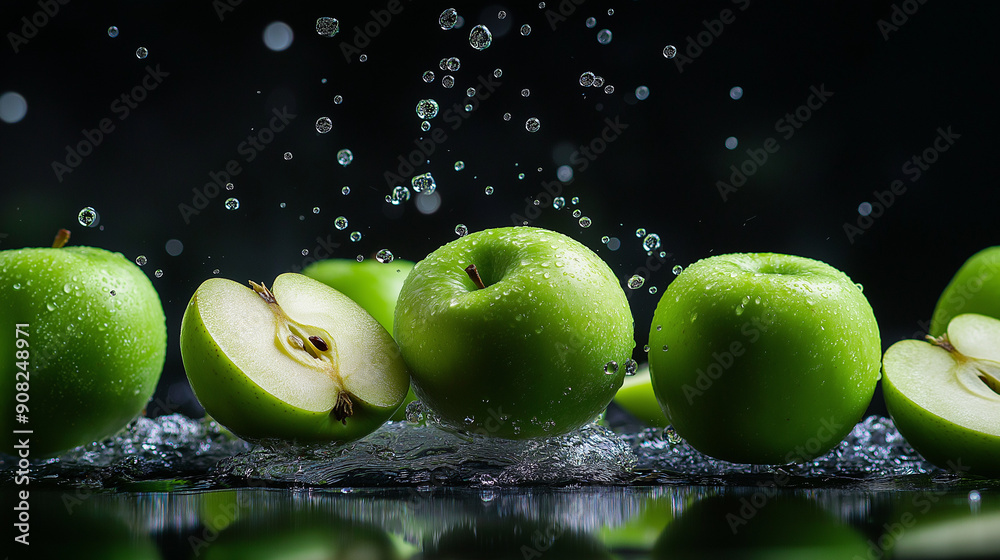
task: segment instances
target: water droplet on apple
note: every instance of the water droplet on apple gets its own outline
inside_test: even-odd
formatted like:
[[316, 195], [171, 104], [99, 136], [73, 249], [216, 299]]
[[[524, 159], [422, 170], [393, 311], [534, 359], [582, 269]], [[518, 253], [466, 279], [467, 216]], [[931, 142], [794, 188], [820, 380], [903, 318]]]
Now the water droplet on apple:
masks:
[[737, 306], [735, 309], [735, 313], [737, 316], [741, 316], [743, 313], [745, 309], [743, 306]]
[[676, 265], [672, 268], [672, 272], [676, 277], [676, 275], [680, 275], [683, 271], [683, 267], [680, 265]]
[[116, 296], [116, 291], [114, 290], [110, 290], [109, 294], [111, 295], [109, 296]]
[[698, 315], [697, 313], [692, 313], [690, 320], [692, 323], [697, 319]]
[[610, 361], [605, 364], [603, 369], [605, 374], [612, 375], [617, 373], [619, 367], [617, 361]]
[[644, 345], [643, 350], [644, 353], [648, 353], [650, 349], [649, 345], [647, 344], [648, 345]]
[[51, 302], [47, 302], [46, 306], [49, 312], [56, 310], [56, 306]]
[[856, 283], [855, 285], [859, 290], [863, 292], [863, 285], [860, 283]]
[[394, 255], [390, 251], [386, 249], [380, 249], [376, 254], [376, 260], [381, 263], [390, 263], [394, 260]]
[[662, 347], [662, 351], [666, 352], [667, 350], [668, 352], [669, 348], [667, 344], [664, 344]]
[[64, 283], [63, 289], [64, 293], [68, 294], [72, 292], [72, 287], [70, 283], [66, 283], [65, 285]]
[[641, 288], [645, 281], [645, 279], [641, 276], [637, 274], [634, 275], [628, 280], [627, 285], [630, 289], [636, 289]]

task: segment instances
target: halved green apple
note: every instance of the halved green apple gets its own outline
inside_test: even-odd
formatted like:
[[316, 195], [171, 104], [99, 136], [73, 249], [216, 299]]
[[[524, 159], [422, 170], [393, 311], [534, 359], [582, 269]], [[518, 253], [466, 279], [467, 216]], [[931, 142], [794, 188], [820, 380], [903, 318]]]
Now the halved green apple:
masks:
[[185, 370], [196, 396], [209, 415], [244, 439], [273, 439], [344, 442], [359, 438], [379, 428], [400, 406], [409, 386], [409, 373], [391, 336], [372, 316], [351, 299], [324, 284], [300, 274], [286, 273], [277, 277], [271, 289], [251, 281], [248, 287], [227, 279], [211, 278], [201, 285], [190, 300], [182, 321], [180, 343]]
[[962, 314], [951, 320], [944, 335], [923, 340], [904, 340], [896, 343], [887, 350], [883, 359], [883, 389], [886, 405], [900, 432], [919, 453], [935, 465], [955, 471], [991, 476], [1000, 474], [1000, 340], [1000, 320], [977, 314]]

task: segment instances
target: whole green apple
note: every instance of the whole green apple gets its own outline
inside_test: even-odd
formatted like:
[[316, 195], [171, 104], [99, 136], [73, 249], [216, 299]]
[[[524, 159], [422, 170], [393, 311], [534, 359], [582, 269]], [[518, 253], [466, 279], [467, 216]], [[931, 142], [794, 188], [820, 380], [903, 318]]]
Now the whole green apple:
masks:
[[[166, 352], [166, 330], [164, 313], [156, 290], [138, 266], [119, 253], [83, 246], [77, 247], [27, 248], [0, 252], [0, 329], [7, 338], [0, 346], [0, 371], [5, 382], [0, 383], [0, 451], [13, 454], [20, 440], [27, 440], [31, 458], [48, 456], [116, 434], [141, 413], [154, 392], [164, 364]], [[31, 434], [13, 434], [13, 430], [30, 430]]]
[[703, 259], [686, 268], [664, 291], [651, 324], [649, 361], [655, 394], [676, 432], [702, 453], [735, 463], [784, 464], [812, 459], [835, 447], [864, 415], [880, 375], [880, 339], [875, 317], [860, 288], [843, 273], [825, 263], [797, 256], [765, 253], [719, 255]]
[[324, 284], [300, 274], [288, 273], [277, 276], [271, 289], [252, 282], [249, 287], [220, 277], [207, 280], [195, 291], [181, 322], [180, 347], [186, 374], [199, 401], [211, 417], [244, 439], [272, 439], [345, 442], [359, 438], [379, 428], [399, 407], [407, 391], [410, 377], [393, 339], [379, 323], [353, 300]]
[[980, 251], [969, 258], [959, 269], [941, 294], [933, 312], [929, 334], [940, 337], [946, 330], [951, 319], [962, 313], [975, 313], [1000, 318], [1000, 246], [993, 246]]
[[917, 340], [903, 340], [894, 344], [886, 351], [883, 361], [883, 392], [887, 408], [901, 434], [927, 460], [941, 467], [955, 471], [990, 476], [1000, 475], [1000, 348], [1000, 320], [977, 314], [961, 314], [950, 321], [945, 335], [925, 341]]
[[[388, 332], [392, 333], [394, 311], [398, 295], [405, 279], [414, 266], [412, 261], [397, 258], [389, 263], [381, 263], [376, 260], [367, 260], [360, 262], [354, 259], [325, 259], [308, 265], [302, 273], [331, 287], [348, 296], [372, 315]], [[405, 420], [406, 405], [416, 399], [413, 390], [409, 389], [403, 403], [390, 420]]]
[[498, 437], [515, 439], [563, 434], [587, 423], [608, 406], [628, 369], [633, 369], [633, 318], [621, 285], [606, 263], [581, 243], [553, 231], [529, 227], [487, 229], [454, 240], [419, 261], [403, 285], [395, 311], [395, 337], [411, 372], [413, 388], [418, 398], [451, 426]]

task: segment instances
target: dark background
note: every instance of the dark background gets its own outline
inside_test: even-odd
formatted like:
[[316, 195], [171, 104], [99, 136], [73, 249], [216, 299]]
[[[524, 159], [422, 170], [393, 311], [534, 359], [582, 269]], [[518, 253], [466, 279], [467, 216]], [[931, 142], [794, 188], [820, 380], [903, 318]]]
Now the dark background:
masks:
[[[164, 302], [170, 338], [167, 365], [151, 412], [199, 412], [187, 389], [176, 338], [185, 304], [198, 285], [211, 275], [265, 281], [307, 263], [303, 248], [315, 253], [317, 237], [339, 243], [332, 256], [350, 258], [386, 249], [414, 261], [453, 238], [456, 223], [472, 230], [511, 225], [514, 213], [578, 239], [602, 255], [623, 282], [636, 272], [649, 278], [631, 297], [639, 361], [659, 294], [673, 276], [669, 270], [715, 253], [767, 251], [799, 254], [828, 262], [861, 283], [881, 325], [883, 346], [923, 333], [941, 290], [966, 257], [997, 242], [995, 159], [994, 23], [1000, 11], [992, 4], [958, 5], [940, 0], [848, 3], [583, 1], [464, 4], [401, 1], [396, 15], [385, 11], [390, 2], [240, 2], [66, 2], [55, 15], [42, 17], [44, 2], [4, 2], [0, 12], [0, 93], [15, 91], [27, 98], [28, 112], [20, 123], [0, 123], [0, 249], [49, 245], [57, 228], [72, 229], [72, 242], [149, 258], [145, 268]], [[385, 203], [387, 171], [394, 172], [422, 136], [413, 107], [432, 96], [443, 111], [432, 123], [447, 135], [417, 172], [433, 171], [442, 205], [433, 215], [418, 213], [413, 199], [398, 208]], [[542, 204], [529, 216], [524, 209], [563, 164], [575, 166], [575, 178], [562, 189], [594, 223], [582, 229], [567, 210]], [[234, 158], [241, 163], [234, 190], [217, 195], [186, 224], [180, 209]], [[249, 164], [237, 147], [283, 107], [297, 117]], [[495, 67], [504, 71], [498, 85], [458, 127], [442, 116]], [[724, 201], [716, 187], [771, 137], [781, 148]], [[58, 179], [52, 167], [106, 117], [115, 127], [74, 170]], [[960, 138], [916, 179], [902, 167], [948, 127]], [[157, 66], [168, 75], [122, 120], [113, 103]], [[788, 139], [775, 123], [807, 102], [813, 86], [833, 93]], [[628, 125], [585, 169], [569, 154], [600, 136], [608, 119]], [[862, 223], [864, 234], [848, 236], [844, 224], [858, 225], [860, 202], [871, 202], [899, 179], [907, 190]], [[295, 31], [291, 48], [274, 53], [262, 42], [263, 29], [281, 20]], [[640, 227], [660, 235], [667, 258], [650, 261], [634, 233]], [[468, 46], [469, 29], [481, 22], [494, 30], [494, 44], [481, 53]], [[454, 89], [443, 89], [438, 61], [453, 55], [462, 60]], [[463, 28], [445, 32], [436, 25], [438, 13], [453, 5], [465, 19]], [[612, 94], [578, 85], [579, 75], [589, 69], [616, 87]], [[319, 16], [339, 18], [342, 31], [334, 38], [319, 37], [313, 28]], [[90, 205], [101, 214], [98, 227], [80, 227], [76, 213]], [[319, 136], [313, 125], [321, 115], [333, 119], [333, 132]], [[353, 150], [354, 162], [342, 168], [334, 158], [341, 147]], [[168, 255], [165, 244], [174, 238], [184, 244], [180, 255]], [[348, 216], [350, 226], [341, 232], [332, 225], [336, 215]], [[523, 123], [534, 115], [542, 130], [528, 134]], [[614, 252], [600, 242], [605, 234], [622, 242]], [[681, 51], [673, 61], [661, 55], [668, 43]], [[604, 27], [614, 32], [609, 45], [595, 39]], [[223, 208], [228, 195], [241, 200], [238, 211]], [[636, 87], [648, 86], [649, 98], [636, 101]], [[45, 23], [26, 33], [23, 18]], [[733, 85], [744, 88], [741, 100], [729, 98]], [[430, 85], [420, 79], [425, 69], [437, 74]], [[740, 140], [734, 151], [723, 145], [729, 135]], [[140, 45], [149, 48], [148, 59], [135, 58]], [[533, 27], [527, 38], [517, 32], [525, 22]], [[347, 238], [355, 229], [364, 235], [356, 244]], [[121, 30], [117, 39], [106, 34], [112, 24]], [[12, 47], [12, 32], [28, 40]], [[871, 410], [885, 412], [878, 394]]]

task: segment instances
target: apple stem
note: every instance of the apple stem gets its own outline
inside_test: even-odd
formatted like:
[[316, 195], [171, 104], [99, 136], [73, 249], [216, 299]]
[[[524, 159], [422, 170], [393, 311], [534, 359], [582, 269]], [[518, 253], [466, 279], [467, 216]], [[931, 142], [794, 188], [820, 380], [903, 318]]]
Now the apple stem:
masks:
[[338, 395], [337, 400], [332, 410], [332, 413], [337, 421], [341, 421], [345, 426], [347, 423], [347, 418], [353, 415], [353, 403], [349, 395], [346, 391], [341, 391]]
[[482, 289], [486, 288], [475, 264], [471, 264], [465, 268], [465, 271], [478, 289]]
[[252, 281], [248, 281], [254, 291], [268, 303], [271, 304], [276, 304], [276, 299], [270, 291], [263, 283], [259, 284]]
[[932, 344], [940, 347], [951, 353], [955, 353], [957, 352], [954, 346], [950, 342], [946, 334], [939, 337], [935, 337], [930, 335], [925, 336], [926, 340]]
[[61, 248], [67, 244], [70, 238], [71, 234], [70, 230], [64, 229], [60, 229], [57, 233], [52, 244], [52, 248]]

